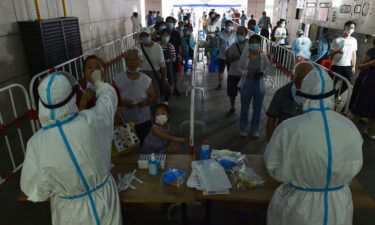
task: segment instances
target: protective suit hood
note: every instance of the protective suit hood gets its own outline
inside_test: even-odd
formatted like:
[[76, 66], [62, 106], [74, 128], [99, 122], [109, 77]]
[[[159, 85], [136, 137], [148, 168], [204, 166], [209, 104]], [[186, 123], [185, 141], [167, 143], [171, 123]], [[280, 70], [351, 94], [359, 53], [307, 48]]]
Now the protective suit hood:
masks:
[[75, 95], [64, 105], [58, 108], [52, 109], [46, 108], [43, 104], [51, 105], [55, 105], [60, 103], [64, 101], [72, 92], [73, 86], [77, 84], [69, 73], [63, 72], [59, 72], [50, 75], [45, 78], [40, 84], [38, 88], [39, 98], [39, 119], [42, 126], [44, 127], [48, 125], [54, 124], [58, 121], [63, 121], [67, 119], [73, 115], [71, 114], [77, 113], [78, 109], [76, 105], [76, 100]]
[[320, 103], [320, 99], [309, 99], [305, 97], [300, 95], [301, 93], [314, 96], [317, 96], [331, 93], [331, 95], [322, 99], [323, 104], [324, 108], [328, 108], [332, 109], [334, 106], [334, 95], [330, 92], [333, 91], [333, 81], [325, 70], [317, 67], [308, 73], [302, 82], [301, 90], [296, 94], [301, 96], [302, 100], [302, 106], [304, 111], [312, 109], [316, 109], [321, 107]]

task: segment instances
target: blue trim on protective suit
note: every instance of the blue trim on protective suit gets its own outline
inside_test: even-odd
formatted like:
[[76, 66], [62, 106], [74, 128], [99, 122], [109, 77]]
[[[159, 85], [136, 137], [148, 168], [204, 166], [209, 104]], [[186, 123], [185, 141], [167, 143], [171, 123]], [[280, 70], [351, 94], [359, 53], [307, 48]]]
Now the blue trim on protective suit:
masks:
[[[46, 89], [47, 94], [46, 92], [47, 101], [49, 105], [52, 105], [52, 103], [50, 91], [54, 80], [56, 76], [58, 76], [60, 75], [55, 73], [53, 74], [52, 74], [48, 83], [47, 90]], [[55, 113], [54, 109], [50, 109], [50, 116], [51, 120], [55, 120]]]
[[303, 188], [292, 184], [288, 184], [292, 187], [298, 190], [309, 192], [323, 192], [327, 191], [328, 192], [337, 191], [345, 187], [345, 185], [343, 185], [331, 188], [324, 188], [320, 189], [312, 188]]
[[107, 176], [103, 183], [102, 183], [98, 186], [92, 189], [88, 192], [86, 192], [82, 194], [65, 197], [61, 196], [58, 196], [63, 199], [67, 199], [72, 200], [70, 199], [75, 199], [87, 196], [90, 194], [95, 192], [100, 189], [104, 187], [107, 182], [109, 178], [109, 176]]
[[[69, 155], [78, 174], [86, 190], [92, 209], [96, 221], [96, 225], [100, 225], [100, 220], [96, 207], [93, 197], [90, 191], [90, 188], [84, 175], [80, 167], [71, 147], [62, 127], [62, 122], [58, 120], [56, 120], [55, 119], [55, 114], [54, 109], [51, 109], [51, 120], [55, 120], [55, 124], [51, 125], [51, 127], [58, 127], [59, 132], [68, 151]], [[50, 106], [52, 103], [51, 98], [51, 94], [50, 92], [53, 81], [56, 76], [59, 76], [59, 74], [52, 74], [47, 87], [46, 92], [48, 103]], [[74, 115], [69, 119], [73, 118], [74, 120]], [[66, 122], [66, 120], [64, 124], [68, 123]]]
[[[328, 200], [328, 192], [334, 191], [338, 191], [344, 187], [344, 185], [339, 186], [337, 187], [329, 188], [329, 186], [331, 181], [332, 169], [332, 147], [330, 138], [330, 134], [327, 117], [326, 112], [327, 111], [332, 109], [325, 107], [324, 108], [324, 103], [323, 99], [319, 99], [319, 103], [320, 107], [318, 108], [311, 108], [307, 110], [303, 111], [306, 113], [314, 111], [318, 111], [321, 112], [323, 119], [326, 138], [327, 148], [327, 152], [328, 158], [327, 167], [326, 184], [324, 189], [312, 189], [299, 187], [294, 185], [290, 184], [290, 186], [298, 190], [312, 192], [324, 192], [324, 216], [323, 225], [327, 225], [328, 221], [328, 212], [329, 207]], [[317, 67], [318, 72], [322, 82], [321, 93], [322, 94], [324, 94], [325, 88], [325, 81], [320, 67]]]
[[100, 225], [100, 220], [95, 204], [92, 194], [90, 191], [90, 188], [84, 175], [73, 152], [69, 142], [67, 138], [61, 125], [62, 124], [58, 124], [58, 126], [57, 126], [61, 136], [65, 144], [72, 161], [74, 166], [78, 173], [85, 188], [88, 195], [89, 199], [96, 222], [97, 225]]
[[322, 109], [320, 108], [311, 108], [307, 110], [302, 111], [305, 113], [308, 113], [314, 111], [320, 111], [324, 110], [325, 111], [329, 111], [333, 109], [326, 107]]
[[58, 123], [53, 124], [46, 126], [41, 129], [46, 130], [47, 130], [58, 126], [59, 124], [62, 125], [66, 124], [74, 120], [78, 115], [78, 113], [73, 114], [70, 118], [69, 118], [65, 120]]

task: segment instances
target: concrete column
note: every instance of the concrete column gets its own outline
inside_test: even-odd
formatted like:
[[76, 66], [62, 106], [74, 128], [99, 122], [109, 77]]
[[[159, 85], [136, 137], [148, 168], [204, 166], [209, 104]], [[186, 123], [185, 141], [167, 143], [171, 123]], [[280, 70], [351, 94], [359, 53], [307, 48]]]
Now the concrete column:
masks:
[[250, 15], [254, 15], [254, 18], [258, 21], [261, 16], [262, 16], [262, 12], [265, 10], [265, 6], [266, 0], [248, 0], [247, 14], [250, 18]]

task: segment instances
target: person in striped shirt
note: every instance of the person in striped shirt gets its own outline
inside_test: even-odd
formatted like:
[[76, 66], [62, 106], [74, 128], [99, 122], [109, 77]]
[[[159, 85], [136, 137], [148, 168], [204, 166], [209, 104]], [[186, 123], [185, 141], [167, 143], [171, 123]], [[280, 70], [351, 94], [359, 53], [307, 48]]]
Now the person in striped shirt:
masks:
[[[176, 52], [174, 46], [169, 42], [170, 40], [170, 35], [169, 30], [165, 29], [161, 31], [161, 41], [160, 43], [162, 47], [165, 61], [167, 70], [167, 76], [169, 84], [169, 88], [170, 86], [171, 88], [174, 83], [173, 81], [174, 77], [174, 71], [173, 64], [176, 60]], [[164, 90], [165, 92], [165, 101], [169, 101], [169, 90]]]

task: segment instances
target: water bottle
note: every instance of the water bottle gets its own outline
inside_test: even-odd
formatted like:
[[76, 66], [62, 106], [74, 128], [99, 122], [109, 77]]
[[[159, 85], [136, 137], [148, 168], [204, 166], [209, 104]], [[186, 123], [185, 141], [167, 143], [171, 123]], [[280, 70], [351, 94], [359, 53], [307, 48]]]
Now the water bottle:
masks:
[[154, 152], [153, 154], [152, 152], [151, 157], [148, 163], [149, 173], [150, 176], [155, 176], [159, 175], [159, 162], [156, 160]]
[[204, 141], [202, 144], [201, 149], [201, 160], [206, 160], [210, 158], [209, 156], [210, 152], [209, 149], [208, 141]]

